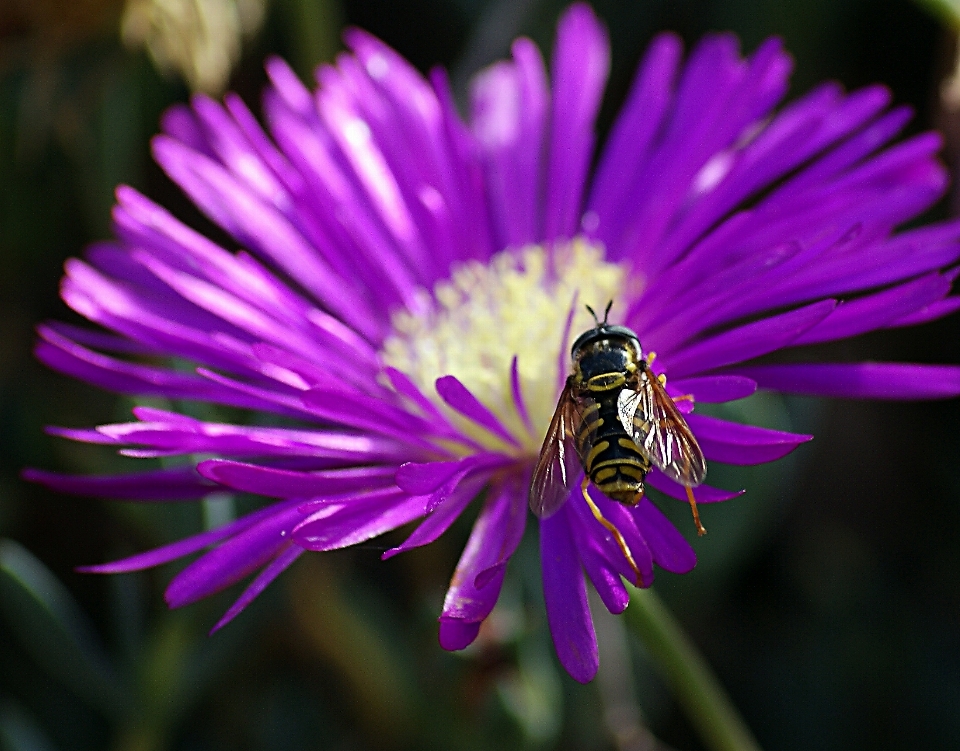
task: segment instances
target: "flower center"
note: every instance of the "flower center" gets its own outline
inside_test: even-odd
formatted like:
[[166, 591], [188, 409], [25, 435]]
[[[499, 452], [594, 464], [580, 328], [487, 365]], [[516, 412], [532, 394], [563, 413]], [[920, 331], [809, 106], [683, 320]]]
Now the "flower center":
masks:
[[[427, 313], [415, 315], [405, 311], [393, 315], [393, 333], [385, 341], [381, 355], [384, 363], [404, 372], [448, 414], [454, 414], [437, 395], [434, 385], [439, 376], [452, 375], [497, 416], [522, 445], [522, 453], [537, 453], [555, 408], [559, 389], [570, 368], [568, 351], [575, 337], [595, 324], [584, 304], [601, 311], [608, 301], [620, 299], [626, 274], [622, 267], [603, 260], [603, 248], [580, 239], [547, 250], [540, 245], [504, 251], [492, 257], [488, 263], [470, 262], [452, 268], [450, 279], [437, 283], [427, 305]], [[465, 434], [489, 447], [503, 450], [503, 443], [478, 426], [456, 415], [452, 417]], [[510, 369], [516, 356], [520, 393], [531, 427], [527, 429], [515, 399]], [[572, 309], [574, 315], [568, 332], [563, 331]]]

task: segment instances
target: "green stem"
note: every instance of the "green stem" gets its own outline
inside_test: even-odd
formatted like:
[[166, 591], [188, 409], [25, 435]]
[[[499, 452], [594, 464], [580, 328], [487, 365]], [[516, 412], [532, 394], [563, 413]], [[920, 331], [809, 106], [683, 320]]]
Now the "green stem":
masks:
[[706, 745], [713, 751], [760, 751], [759, 746], [727, 694], [703, 657], [659, 597], [650, 589], [641, 590], [631, 587], [631, 602], [626, 611], [626, 615], [660, 669], [662, 675], [687, 713]]

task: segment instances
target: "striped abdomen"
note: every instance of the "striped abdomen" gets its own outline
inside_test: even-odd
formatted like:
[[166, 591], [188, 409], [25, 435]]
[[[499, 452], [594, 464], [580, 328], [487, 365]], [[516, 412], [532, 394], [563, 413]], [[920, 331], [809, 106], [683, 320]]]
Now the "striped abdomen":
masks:
[[617, 399], [621, 386], [604, 390], [589, 390], [581, 400], [583, 407], [583, 422], [576, 436], [577, 449], [587, 475], [599, 490], [612, 499], [631, 505], [639, 502], [644, 486], [644, 479], [652, 464], [641, 452], [624, 428], [618, 416]]

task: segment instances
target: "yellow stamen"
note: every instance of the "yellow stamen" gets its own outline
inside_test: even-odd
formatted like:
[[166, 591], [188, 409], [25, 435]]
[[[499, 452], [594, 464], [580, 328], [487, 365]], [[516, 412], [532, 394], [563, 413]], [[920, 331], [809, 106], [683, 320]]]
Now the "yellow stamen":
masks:
[[[538, 451], [557, 402], [557, 385], [567, 373], [558, 373], [558, 363], [570, 364], [567, 354], [574, 338], [595, 324], [582, 303], [622, 299], [626, 275], [623, 267], [604, 261], [602, 248], [579, 239], [549, 249], [539, 246], [507, 250], [492, 257], [488, 263], [470, 262], [452, 268], [450, 279], [436, 284], [431, 294], [424, 290], [424, 312], [399, 311], [392, 319], [393, 333], [385, 340], [381, 355], [384, 364], [405, 372], [423, 392], [443, 409], [466, 435], [485, 446], [512, 451], [481, 428], [451, 412], [435, 393], [435, 379], [450, 374], [458, 378], [522, 442], [521, 453], [532, 454]], [[532, 428], [526, 426], [513, 405], [511, 374], [513, 356], [517, 357], [518, 380]], [[575, 306], [568, 340], [561, 342], [564, 325], [575, 298], [582, 302]]]

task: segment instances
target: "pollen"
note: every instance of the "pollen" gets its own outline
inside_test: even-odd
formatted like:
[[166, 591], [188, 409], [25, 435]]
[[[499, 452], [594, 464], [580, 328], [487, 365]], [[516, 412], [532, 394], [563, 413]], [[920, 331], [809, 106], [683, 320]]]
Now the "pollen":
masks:
[[[537, 453], [555, 408], [559, 391], [571, 367], [569, 350], [575, 337], [595, 324], [585, 305], [601, 310], [609, 300], [620, 300], [626, 275], [622, 267], [604, 260], [603, 248], [579, 239], [550, 248], [534, 245], [498, 253], [487, 263], [471, 262], [453, 268], [450, 279], [437, 283], [425, 304], [426, 313], [397, 312], [392, 319], [393, 333], [386, 339], [381, 354], [384, 364], [405, 372], [471, 438], [491, 448], [504, 449], [503, 442], [449, 409], [436, 393], [435, 381], [442, 376], [453, 375], [497, 417], [519, 442], [523, 453]], [[512, 358], [516, 357], [522, 407], [517, 404], [511, 383]], [[529, 417], [529, 429], [521, 416], [524, 409]], [[573, 316], [568, 331], [566, 324], [572, 310]]]

